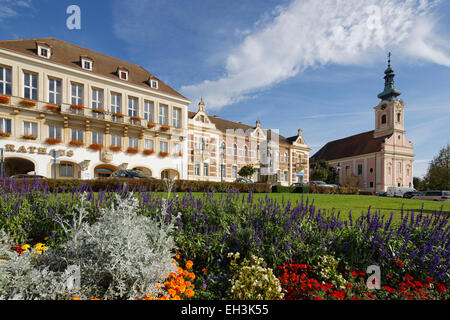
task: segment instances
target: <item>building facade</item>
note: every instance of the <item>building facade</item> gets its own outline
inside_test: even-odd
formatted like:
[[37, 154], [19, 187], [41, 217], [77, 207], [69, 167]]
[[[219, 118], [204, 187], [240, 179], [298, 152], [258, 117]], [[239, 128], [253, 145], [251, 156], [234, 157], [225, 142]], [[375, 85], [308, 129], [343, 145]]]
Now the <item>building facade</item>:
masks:
[[302, 136], [301, 129], [296, 136], [285, 138], [270, 130], [263, 130], [258, 121], [254, 127], [206, 115], [204, 101], [200, 101], [198, 112], [188, 112], [189, 100], [140, 66], [121, 60], [53, 38], [0, 41], [0, 147], [3, 151], [4, 173], [8, 176], [19, 174], [34, 174], [52, 178], [71, 179], [89, 179], [109, 176], [118, 169], [137, 169], [157, 178], [172, 177], [183, 179], [219, 181], [234, 181], [240, 168], [249, 163], [257, 169], [256, 180], [267, 180], [267, 176], [275, 176], [275, 180], [284, 185], [308, 180], [309, 149]]
[[395, 75], [389, 58], [388, 67], [385, 73], [385, 87], [383, 92], [378, 95], [380, 102], [374, 109], [375, 117], [374, 130], [330, 142], [312, 156], [312, 160], [325, 160], [339, 171], [340, 185], [344, 184], [351, 178], [357, 178], [358, 187], [363, 190], [378, 192], [386, 191], [388, 187], [413, 187], [413, 162], [414, 158], [413, 145], [406, 137], [405, 126], [405, 103], [397, 97], [402, 93], [394, 87], [394, 79]]

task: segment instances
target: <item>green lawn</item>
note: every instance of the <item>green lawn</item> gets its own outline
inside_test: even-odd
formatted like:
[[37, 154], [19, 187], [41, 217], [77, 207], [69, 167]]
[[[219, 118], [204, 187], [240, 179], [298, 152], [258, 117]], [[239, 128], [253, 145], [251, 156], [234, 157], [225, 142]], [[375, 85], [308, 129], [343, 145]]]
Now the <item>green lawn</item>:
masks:
[[[409, 199], [384, 197], [357, 195], [344, 195], [322, 194], [303, 194], [304, 201], [308, 198], [310, 202], [313, 201], [316, 209], [321, 209], [330, 212], [334, 209], [336, 213], [340, 210], [342, 218], [348, 217], [350, 210], [354, 218], [360, 216], [361, 212], [366, 212], [370, 206], [372, 212], [380, 210], [382, 214], [389, 216], [392, 211], [394, 214], [394, 222], [399, 222], [401, 209], [403, 207], [405, 214], [408, 209], [419, 212], [423, 205], [424, 212], [434, 212], [435, 210], [450, 213], [450, 203], [446, 202], [428, 201]], [[280, 202], [284, 199], [285, 202], [289, 201], [293, 204], [302, 200], [302, 194], [284, 193], [276, 193], [262, 194], [254, 193], [254, 199], [264, 199], [268, 194], [268, 197]], [[197, 197], [201, 197], [203, 193], [192, 193]], [[185, 193], [176, 193], [181, 196]]]

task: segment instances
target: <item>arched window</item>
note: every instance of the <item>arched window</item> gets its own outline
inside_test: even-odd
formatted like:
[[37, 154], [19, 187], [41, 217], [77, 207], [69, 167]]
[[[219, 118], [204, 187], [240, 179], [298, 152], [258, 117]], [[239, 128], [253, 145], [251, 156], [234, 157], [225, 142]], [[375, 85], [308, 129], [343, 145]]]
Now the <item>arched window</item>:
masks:
[[225, 142], [222, 142], [221, 147], [221, 154], [224, 155], [226, 154], [226, 146]]
[[382, 115], [381, 120], [381, 124], [386, 124], [387, 120], [386, 115]]
[[238, 149], [236, 144], [234, 144], [233, 147], [233, 155], [236, 156], [237, 156], [238, 150], [237, 152]]
[[401, 113], [397, 113], [397, 122], [401, 122]]
[[284, 162], [288, 162], [288, 155], [285, 151], [284, 156]]
[[248, 148], [245, 144], [244, 149], [244, 156], [247, 157], [248, 157]]

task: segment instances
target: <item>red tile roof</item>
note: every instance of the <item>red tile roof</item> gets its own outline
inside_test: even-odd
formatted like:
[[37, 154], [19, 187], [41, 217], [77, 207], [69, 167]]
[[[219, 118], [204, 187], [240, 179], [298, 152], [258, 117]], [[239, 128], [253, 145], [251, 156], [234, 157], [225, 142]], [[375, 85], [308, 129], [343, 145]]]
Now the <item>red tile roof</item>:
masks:
[[380, 151], [386, 138], [390, 137], [390, 135], [374, 138], [374, 130], [362, 133], [341, 139], [329, 142], [310, 158], [314, 160], [324, 160], [328, 161], [338, 159], [372, 153]]
[[[0, 40], [0, 47], [32, 56], [38, 57], [36, 43], [44, 43], [51, 48], [51, 56], [49, 60], [63, 65], [82, 70], [80, 57], [90, 57], [94, 62], [92, 72], [113, 79], [119, 79], [117, 72], [118, 68], [121, 67], [129, 71], [129, 78], [127, 82], [153, 90], [159, 91], [172, 96], [186, 100], [189, 100], [139, 65], [134, 64], [88, 49], [54, 38], [33, 38], [35, 39]], [[149, 79], [153, 79], [158, 81], [158, 89], [150, 88]]]

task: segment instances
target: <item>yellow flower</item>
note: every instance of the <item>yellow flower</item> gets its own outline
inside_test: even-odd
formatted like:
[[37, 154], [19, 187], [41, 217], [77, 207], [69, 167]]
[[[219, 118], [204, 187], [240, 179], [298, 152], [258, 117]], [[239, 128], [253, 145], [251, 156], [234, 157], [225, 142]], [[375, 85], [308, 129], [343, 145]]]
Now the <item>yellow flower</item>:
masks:
[[22, 245], [21, 249], [25, 250], [25, 251], [32, 246], [29, 246], [31, 245], [25, 244], [23, 245]]
[[50, 238], [48, 236], [43, 239], [46, 241]]

